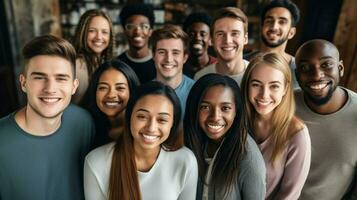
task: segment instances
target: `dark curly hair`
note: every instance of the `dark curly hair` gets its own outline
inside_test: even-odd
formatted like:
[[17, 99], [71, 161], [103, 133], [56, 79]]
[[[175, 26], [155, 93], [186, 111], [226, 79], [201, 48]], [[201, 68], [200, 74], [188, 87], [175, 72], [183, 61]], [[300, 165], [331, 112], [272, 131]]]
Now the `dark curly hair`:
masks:
[[183, 30], [187, 32], [188, 27], [195, 23], [203, 23], [211, 27], [212, 21], [212, 17], [206, 13], [204, 12], [194, 12], [189, 15], [188, 15], [183, 24]]
[[150, 4], [137, 3], [133, 4], [128, 4], [123, 7], [119, 15], [120, 21], [123, 27], [125, 27], [127, 19], [132, 16], [135, 15], [142, 15], [148, 18], [150, 23], [150, 26], [153, 27], [155, 22], [155, 18], [153, 10], [153, 6]]

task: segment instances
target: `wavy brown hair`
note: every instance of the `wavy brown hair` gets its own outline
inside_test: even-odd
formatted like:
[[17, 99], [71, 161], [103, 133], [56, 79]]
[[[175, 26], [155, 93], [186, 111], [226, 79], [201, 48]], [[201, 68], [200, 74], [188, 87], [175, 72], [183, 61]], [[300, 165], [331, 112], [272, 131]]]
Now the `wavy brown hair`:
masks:
[[[96, 9], [92, 9], [85, 12], [81, 17], [76, 29], [74, 38], [72, 42], [77, 52], [78, 57], [83, 58], [86, 64], [88, 69], [88, 74], [90, 78], [92, 74], [99, 65], [105, 61], [110, 60], [113, 56], [114, 40], [113, 27], [111, 18], [107, 14], [100, 10]], [[88, 46], [87, 41], [89, 25], [92, 19], [97, 16], [100, 16], [105, 18], [108, 21], [110, 29], [110, 35], [108, 47], [103, 51], [99, 58]]]
[[275, 53], [258, 54], [249, 64], [244, 74], [241, 85], [242, 89], [242, 93], [244, 101], [244, 106], [246, 111], [245, 120], [247, 121], [248, 125], [253, 132], [253, 137], [255, 137], [255, 133], [254, 122], [257, 114], [252, 104], [250, 103], [248, 94], [251, 75], [254, 69], [259, 66], [263, 65], [267, 65], [283, 73], [285, 82], [283, 83], [286, 88], [286, 92], [279, 105], [275, 108], [273, 112], [271, 121], [272, 125], [271, 135], [273, 143], [273, 149], [270, 161], [274, 163], [279, 157], [282, 153], [286, 144], [291, 137], [299, 130], [303, 128], [303, 123], [295, 115], [295, 102], [292, 83], [292, 79], [290, 69], [288, 64], [284, 58], [280, 55]]

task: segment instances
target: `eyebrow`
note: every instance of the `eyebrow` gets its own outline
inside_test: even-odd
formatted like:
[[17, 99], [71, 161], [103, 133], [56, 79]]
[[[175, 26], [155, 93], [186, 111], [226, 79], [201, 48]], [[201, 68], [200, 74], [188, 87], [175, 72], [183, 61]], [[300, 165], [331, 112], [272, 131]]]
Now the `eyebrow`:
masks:
[[[267, 83], [272, 84], [276, 84], [274, 83], [282, 84], [280, 81], [272, 81]], [[261, 81], [256, 79], [252, 79], [251, 82], [255, 81], [256, 82], [263, 83]]]
[[[234, 102], [222, 102], [219, 104], [234, 104]], [[210, 104], [210, 102], [203, 100], [201, 101], [201, 105], [202, 103], [209, 104]]]
[[[45, 73], [39, 72], [33, 72], [29, 75], [34, 76], [49, 76]], [[65, 77], [70, 78], [70, 75], [66, 74], [55, 74], [56, 77]]]
[[[120, 83], [115, 83], [115, 85], [128, 85], [126, 83], [118, 82]], [[102, 81], [97, 84], [99, 85], [101, 84], [110, 85], [106, 82], [104, 82]]]
[[[150, 113], [150, 111], [146, 109], [142, 108], [139, 109], [135, 112], [143, 112]], [[160, 115], [164, 115], [171, 116], [169, 113], [163, 112], [157, 113]]]

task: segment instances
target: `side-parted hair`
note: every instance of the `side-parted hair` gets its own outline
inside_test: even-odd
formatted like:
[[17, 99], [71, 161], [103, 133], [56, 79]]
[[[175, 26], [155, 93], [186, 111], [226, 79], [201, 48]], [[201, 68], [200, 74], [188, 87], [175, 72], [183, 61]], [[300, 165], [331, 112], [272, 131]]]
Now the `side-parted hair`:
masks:
[[140, 85], [140, 81], [134, 71], [128, 65], [121, 61], [117, 59], [113, 59], [105, 62], [98, 67], [92, 76], [88, 89], [83, 98], [82, 106], [89, 111], [92, 115], [94, 119], [96, 126], [96, 135], [94, 147], [99, 145], [104, 144], [109, 140], [108, 132], [110, 128], [110, 122], [108, 118], [99, 108], [96, 102], [96, 94], [100, 78], [104, 72], [110, 69], [114, 69], [122, 73], [126, 79], [128, 83], [129, 94], [131, 95], [136, 89]]
[[295, 28], [300, 19], [300, 11], [296, 4], [289, 0], [272, 0], [274, 1], [270, 1], [263, 9], [261, 15], [261, 25], [263, 25], [266, 13], [270, 10], [274, 8], [280, 7], [285, 8], [290, 12], [291, 16], [291, 26]]
[[149, 21], [151, 29], [152, 28], [154, 27], [155, 20], [154, 9], [152, 5], [150, 4], [136, 3], [132, 3], [134, 4], [128, 4], [123, 7], [119, 15], [120, 21], [124, 28], [127, 22], [127, 19], [134, 15], [141, 15], [147, 17]]
[[234, 95], [235, 109], [236, 114], [232, 125], [224, 136], [223, 142], [216, 156], [215, 162], [213, 163], [211, 183], [216, 188], [223, 192], [224, 195], [228, 194], [237, 181], [239, 176], [239, 172], [238, 170], [242, 159], [246, 151], [246, 140], [248, 132], [243, 120], [243, 105], [239, 85], [232, 79], [230, 77], [217, 74], [207, 74], [199, 79], [193, 86], [188, 96], [184, 120], [184, 133], [185, 145], [192, 150], [196, 157], [198, 162], [199, 176], [200, 181], [205, 184], [206, 170], [207, 172], [208, 167], [204, 156], [206, 143], [210, 140], [200, 126], [198, 121], [200, 105], [205, 94], [209, 88], [219, 85], [230, 89]]
[[[87, 11], [82, 15], [76, 28], [75, 35], [73, 40], [73, 44], [76, 50], [79, 57], [83, 57], [86, 63], [88, 69], [88, 73], [89, 77], [101, 63], [110, 59], [113, 57], [114, 42], [114, 38], [112, 22], [111, 18], [104, 12], [100, 10], [96, 9], [92, 9]], [[103, 51], [99, 58], [89, 47], [87, 41], [89, 25], [92, 19], [98, 16], [100, 16], [104, 18], [108, 21], [110, 29], [110, 34], [108, 47]]]
[[165, 151], [175, 151], [183, 146], [183, 134], [179, 129], [181, 114], [180, 102], [174, 90], [168, 86], [156, 81], [151, 81], [138, 87], [129, 98], [125, 115], [126, 124], [124, 134], [120, 135], [116, 142], [114, 149], [110, 173], [109, 190], [109, 200], [142, 200], [140, 189], [135, 159], [132, 134], [130, 129], [131, 123], [130, 119], [133, 113], [133, 110], [137, 102], [144, 97], [150, 95], [161, 95], [166, 97], [172, 102], [174, 113], [174, 121], [167, 140], [162, 143], [161, 146]]
[[167, 24], [162, 27], [155, 30], [153, 32], [150, 38], [150, 42], [152, 46], [152, 50], [154, 54], [155, 52], [158, 41], [165, 39], [179, 39], [182, 41], [184, 49], [184, 53], [188, 53], [189, 43], [189, 38], [188, 36], [179, 26], [170, 24]]
[[211, 35], [213, 35], [215, 22], [223, 18], [232, 18], [242, 22], [243, 24], [244, 29], [244, 33], [245, 35], [248, 34], [248, 19], [245, 13], [240, 9], [236, 7], [225, 7], [218, 10], [213, 19], [212, 25], [211, 28]]
[[242, 89], [242, 93], [244, 100], [244, 105], [246, 112], [245, 119], [249, 127], [252, 132], [254, 138], [254, 121], [257, 113], [256, 113], [255, 109], [249, 100], [249, 88], [250, 80], [253, 70], [257, 67], [262, 65], [271, 67], [283, 73], [285, 82], [284, 83], [285, 88], [286, 92], [279, 105], [274, 109], [272, 117], [272, 133], [273, 149], [272, 154], [270, 159], [273, 163], [282, 153], [287, 142], [295, 132], [290, 131], [288, 130], [294, 129], [292, 130], [300, 129], [301, 122], [295, 117], [295, 102], [290, 69], [288, 64], [284, 58], [280, 55], [275, 53], [267, 53], [263, 54], [260, 54], [255, 57], [250, 62], [244, 74], [241, 85]]
[[67, 40], [50, 35], [45, 35], [37, 37], [36, 37], [27, 43], [25, 45], [22, 50], [22, 54], [24, 58], [25, 62], [25, 66], [23, 72], [24, 76], [26, 76], [27, 70], [27, 66], [30, 59], [36, 56], [44, 55], [53, 56], [57, 56], [65, 59], [70, 62], [71, 66], [72, 66], [73, 78], [75, 78], [75, 74], [76, 52], [74, 48]]

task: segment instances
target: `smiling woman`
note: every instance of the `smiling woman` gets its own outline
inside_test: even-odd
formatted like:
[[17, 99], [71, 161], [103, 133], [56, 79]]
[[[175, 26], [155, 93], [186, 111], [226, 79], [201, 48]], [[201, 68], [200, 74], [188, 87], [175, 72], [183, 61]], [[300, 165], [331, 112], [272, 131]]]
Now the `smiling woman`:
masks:
[[173, 89], [158, 82], [148, 82], [133, 92], [129, 99], [125, 115], [126, 127], [122, 135], [114, 142], [98, 148], [92, 151], [86, 158], [84, 169], [84, 187], [86, 199], [91, 200], [129, 200], [133, 199], [138, 200], [194, 200], [196, 197], [197, 175], [197, 162], [194, 155], [190, 150], [183, 146], [182, 133], [179, 129], [181, 115], [180, 102]]
[[114, 36], [113, 31], [112, 22], [109, 16], [103, 12], [99, 10], [87, 10], [81, 17], [77, 27], [73, 43], [78, 55], [76, 63], [77, 77], [80, 83], [78, 89], [76, 93], [73, 97], [73, 101], [78, 104], [81, 103], [83, 95], [84, 95], [87, 89], [92, 75], [96, 68], [102, 63], [112, 58], [113, 54]]

